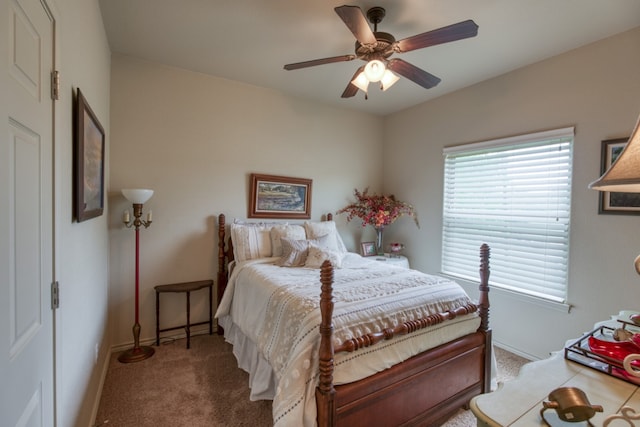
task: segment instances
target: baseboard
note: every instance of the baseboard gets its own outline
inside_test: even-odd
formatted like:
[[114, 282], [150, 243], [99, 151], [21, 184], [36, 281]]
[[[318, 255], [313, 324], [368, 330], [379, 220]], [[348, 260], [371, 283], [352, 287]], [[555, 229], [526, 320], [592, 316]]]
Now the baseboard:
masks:
[[493, 344], [494, 346], [502, 349], [532, 361], [539, 360], [539, 357], [523, 352], [510, 346], [509, 345], [502, 342], [496, 341], [494, 338]]
[[96, 422], [97, 413], [99, 408], [100, 403], [103, 389], [112, 353], [113, 353], [112, 348], [104, 358], [98, 388], [93, 404], [91, 415], [91, 422], [89, 427], [97, 427]]
[[[161, 335], [161, 343], [168, 340], [177, 340], [186, 338], [186, 332], [183, 330], [176, 330], [175, 333]], [[133, 347], [134, 343], [132, 341], [111, 346], [111, 354], [118, 352], [124, 351]], [[208, 325], [199, 325], [191, 328], [191, 337], [209, 333], [209, 329]], [[140, 345], [155, 346], [156, 342], [155, 336], [150, 338], [140, 339]], [[216, 334], [218, 330], [214, 324], [213, 333]]]

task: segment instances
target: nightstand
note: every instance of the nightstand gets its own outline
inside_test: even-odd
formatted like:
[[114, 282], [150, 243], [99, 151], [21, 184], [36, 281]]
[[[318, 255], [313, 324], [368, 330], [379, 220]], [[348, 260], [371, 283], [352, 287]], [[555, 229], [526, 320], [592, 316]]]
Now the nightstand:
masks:
[[391, 255], [385, 253], [385, 256], [379, 255], [375, 256], [376, 261], [386, 262], [397, 266], [409, 269], [410, 267], [407, 257], [400, 255]]

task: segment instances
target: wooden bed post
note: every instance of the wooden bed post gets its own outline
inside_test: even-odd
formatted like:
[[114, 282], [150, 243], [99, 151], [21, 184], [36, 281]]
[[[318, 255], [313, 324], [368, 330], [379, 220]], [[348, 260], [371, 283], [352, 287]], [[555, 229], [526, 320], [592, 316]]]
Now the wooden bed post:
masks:
[[[226, 288], [227, 282], [227, 274], [225, 266], [225, 229], [226, 223], [224, 214], [220, 214], [218, 218], [218, 262], [217, 285], [216, 291], [217, 299], [217, 306], [219, 306], [222, 296]], [[222, 336], [224, 332], [223, 329], [220, 325], [217, 325], [217, 334]]]
[[490, 289], [488, 284], [490, 272], [489, 266], [490, 248], [486, 243], [481, 245], [480, 252], [480, 270], [479, 268], [480, 280], [479, 289], [480, 293], [479, 298], [479, 314], [481, 319], [481, 323], [479, 329], [485, 333], [485, 353], [484, 376], [485, 380], [483, 393], [487, 393], [491, 391], [492, 343], [492, 332], [489, 326], [489, 298], [488, 294]]
[[319, 353], [319, 383], [316, 390], [317, 418], [319, 427], [333, 427], [336, 423], [335, 392], [333, 385], [333, 369], [334, 371], [333, 358], [334, 352], [332, 338], [333, 328], [332, 324], [333, 306], [334, 306], [332, 293], [333, 273], [333, 267], [327, 259], [322, 265], [320, 278], [321, 282], [321, 291], [320, 304], [321, 316], [320, 333], [321, 337]]

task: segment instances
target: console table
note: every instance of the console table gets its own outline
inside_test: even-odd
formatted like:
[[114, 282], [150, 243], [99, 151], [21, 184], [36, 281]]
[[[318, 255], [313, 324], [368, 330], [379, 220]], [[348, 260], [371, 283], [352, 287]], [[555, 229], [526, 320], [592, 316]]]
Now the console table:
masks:
[[[636, 414], [640, 414], [640, 387], [564, 358], [564, 351], [559, 351], [547, 359], [529, 363], [523, 366], [517, 378], [499, 385], [498, 390], [474, 397], [470, 403], [471, 410], [478, 420], [478, 427], [516, 426], [521, 427], [546, 426], [540, 415], [543, 401], [548, 401], [549, 393], [559, 387], [576, 387], [585, 392], [590, 404], [603, 406], [603, 412], [598, 412], [590, 421], [596, 426], [601, 426], [608, 416], [618, 413], [623, 406], [634, 408]], [[588, 422], [574, 423], [562, 422], [553, 409], [545, 411], [545, 418], [554, 426], [565, 426], [569, 427], [586, 426]], [[610, 427], [629, 426], [629, 422], [622, 420], [614, 420]], [[635, 421], [635, 425], [640, 426], [640, 421]]]
[[[201, 281], [186, 282], [155, 286], [156, 296], [156, 346], [160, 345], [160, 333], [162, 332], [184, 328], [186, 333], [186, 348], [190, 349], [191, 326], [209, 324], [209, 335], [213, 334], [213, 317], [212, 298], [213, 280], [203, 280]], [[186, 293], [186, 324], [160, 329], [160, 293]], [[190, 315], [190, 292], [208, 288], [208, 294], [209, 316], [208, 320], [191, 324]]]

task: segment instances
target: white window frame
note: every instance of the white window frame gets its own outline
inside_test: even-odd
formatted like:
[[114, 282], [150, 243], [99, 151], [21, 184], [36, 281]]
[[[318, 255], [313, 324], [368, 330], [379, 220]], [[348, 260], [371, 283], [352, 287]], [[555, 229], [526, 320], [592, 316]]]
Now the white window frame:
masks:
[[574, 127], [565, 128], [444, 148], [443, 153], [445, 157], [441, 273], [467, 280], [474, 280], [477, 276], [477, 250], [483, 242], [491, 247], [491, 269], [490, 282], [492, 286], [558, 303], [566, 303], [568, 280], [572, 163]]

